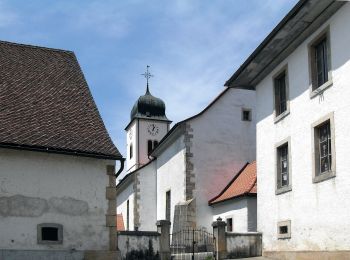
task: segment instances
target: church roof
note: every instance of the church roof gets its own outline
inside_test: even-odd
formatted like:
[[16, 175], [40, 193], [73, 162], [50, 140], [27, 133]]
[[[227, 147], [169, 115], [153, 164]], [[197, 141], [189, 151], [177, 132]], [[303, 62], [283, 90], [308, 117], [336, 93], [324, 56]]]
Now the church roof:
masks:
[[118, 159], [122, 157], [110, 138], [99, 113], [81, 69], [73, 52], [67, 51], [0, 41], [0, 71], [1, 75], [0, 86], [0, 147], [42, 151], [49, 152], [70, 154], [108, 159]]
[[240, 171], [221, 192], [221, 193], [209, 201], [209, 205], [212, 205], [221, 202], [229, 200], [235, 198], [243, 196], [256, 196], [257, 192], [257, 180], [256, 161], [246, 164]]
[[150, 93], [148, 85], [147, 84], [147, 89], [145, 95], [139, 97], [137, 101], [135, 103], [132, 109], [130, 116], [131, 120], [135, 118], [156, 118], [154, 119], [169, 121], [167, 117], [166, 118], [165, 109], [166, 109], [164, 101], [154, 96]]

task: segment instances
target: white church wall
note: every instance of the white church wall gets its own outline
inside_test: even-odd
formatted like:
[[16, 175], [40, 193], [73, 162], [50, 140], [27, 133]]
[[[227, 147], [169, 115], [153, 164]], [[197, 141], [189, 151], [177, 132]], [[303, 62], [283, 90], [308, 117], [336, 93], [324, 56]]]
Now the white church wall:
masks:
[[[255, 91], [236, 89], [228, 89], [225, 94], [200, 116], [190, 121], [190, 124], [193, 129], [193, 146], [191, 150], [193, 157], [191, 160], [194, 166], [193, 172], [195, 176], [195, 194], [197, 210], [197, 226], [202, 226], [211, 231], [212, 214], [211, 207], [208, 206], [208, 201], [218, 194], [229, 182], [232, 178], [234, 173], [237, 173], [246, 163], [255, 160], [255, 119], [256, 115], [255, 102]], [[252, 121], [242, 121], [242, 109], [251, 109]]]
[[[118, 214], [122, 214], [124, 223], [125, 230], [134, 230], [134, 200], [135, 196], [133, 187], [134, 183], [132, 180], [129, 180], [121, 190], [121, 188], [117, 190], [117, 212]], [[129, 221], [127, 218], [127, 206], [129, 200]]]
[[[106, 215], [108, 207], [106, 196], [106, 188], [109, 182], [109, 178], [106, 174], [106, 165], [114, 165], [114, 161], [37, 152], [4, 149], [0, 149], [0, 171], [1, 175], [0, 188], [0, 249], [42, 250], [55, 249], [60, 250], [64, 249], [87, 250], [109, 250], [109, 234], [106, 224]], [[55, 223], [63, 225], [63, 244], [46, 245], [37, 243], [37, 225], [42, 223]]]
[[[137, 120], [134, 120], [128, 128], [127, 130], [126, 137], [127, 148], [126, 167], [127, 172], [130, 172], [136, 169], [137, 167], [136, 162], [137, 164], [137, 143], [138, 139], [137, 134]], [[130, 154], [130, 145], [132, 145], [132, 150], [133, 155], [131, 159]]]
[[[139, 163], [142, 165], [146, 164], [149, 160], [148, 155], [148, 140], [157, 141], [159, 142], [166, 134], [168, 131], [168, 122], [151, 120], [141, 119], [139, 121]], [[159, 129], [156, 134], [153, 135], [149, 133], [148, 128], [152, 126], [149, 126], [154, 124]]]
[[157, 163], [157, 220], [165, 219], [166, 192], [170, 190], [171, 192], [171, 221], [173, 224], [174, 210], [176, 204], [184, 202], [185, 198], [184, 194], [185, 186], [185, 154], [184, 139], [183, 135], [181, 135], [157, 157]]
[[227, 221], [228, 218], [232, 218], [233, 228], [233, 232], [247, 232], [248, 230], [248, 200], [245, 196], [241, 198], [233, 199], [231, 200], [215, 204], [212, 207], [213, 213], [211, 221], [216, 221], [216, 219], [220, 217], [223, 221]]
[[[284, 250], [282, 251], [323, 250], [329, 251], [336, 250], [350, 250], [350, 199], [350, 179], [349, 175], [350, 163], [349, 157], [350, 108], [349, 104], [350, 94], [350, 50], [349, 46], [350, 34], [348, 27], [350, 23], [350, 4], [346, 3], [343, 7], [332, 16], [325, 24], [309, 37], [288, 57], [256, 86], [257, 100], [257, 161], [258, 183], [258, 231], [263, 232], [263, 243], [265, 251]], [[334, 113], [335, 148], [332, 152], [336, 159], [336, 177], [317, 183], [312, 183], [312, 124], [329, 113]], [[319, 96], [310, 99], [309, 84], [308, 45], [326, 26], [329, 26], [332, 76], [333, 84]], [[291, 137], [291, 165], [292, 191], [279, 195], [275, 195], [275, 144], [287, 137]], [[290, 114], [277, 124], [274, 123], [273, 108], [273, 85], [272, 76], [282, 67], [288, 64], [290, 107]], [[291, 220], [291, 239], [277, 239], [277, 221]]]
[[157, 217], [157, 204], [156, 183], [157, 179], [156, 174], [156, 161], [154, 161], [149, 164], [138, 171], [138, 180], [140, 184], [140, 192], [138, 209], [140, 216], [140, 223], [139, 230], [146, 231], [156, 231], [157, 229], [156, 225]]

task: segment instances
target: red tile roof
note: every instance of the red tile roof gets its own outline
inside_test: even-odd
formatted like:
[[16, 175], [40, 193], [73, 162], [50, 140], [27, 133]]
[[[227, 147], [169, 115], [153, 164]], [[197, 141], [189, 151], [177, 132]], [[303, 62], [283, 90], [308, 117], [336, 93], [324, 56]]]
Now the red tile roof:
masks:
[[256, 161], [246, 164], [224, 189], [220, 194], [209, 201], [209, 205], [211, 205], [241, 196], [248, 195], [256, 196], [257, 192], [257, 187], [256, 166]]
[[116, 225], [117, 231], [125, 231], [125, 228], [122, 214], [117, 214], [116, 217]]
[[32, 150], [70, 154], [110, 159], [116, 159], [122, 157], [110, 138], [99, 113], [81, 69], [73, 52], [0, 41], [0, 71], [1, 75], [0, 88], [0, 147]]

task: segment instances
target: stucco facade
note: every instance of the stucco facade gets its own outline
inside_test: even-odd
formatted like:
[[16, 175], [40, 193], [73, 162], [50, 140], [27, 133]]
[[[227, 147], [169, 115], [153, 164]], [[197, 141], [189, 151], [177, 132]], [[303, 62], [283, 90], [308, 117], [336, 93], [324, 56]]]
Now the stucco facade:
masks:
[[[110, 184], [110, 178], [115, 179], [114, 174], [115, 161], [65, 155], [7, 149], [0, 149], [0, 170], [1, 174], [0, 191], [0, 228], [1, 232], [0, 239], [0, 251], [13, 250], [40, 250], [44, 254], [51, 251], [47, 256], [54, 257], [57, 250], [95, 251], [105, 251], [110, 250], [110, 232], [108, 215], [115, 215], [115, 207], [110, 208], [109, 203], [113, 204], [115, 193], [106, 189]], [[52, 223], [62, 225], [63, 229], [62, 243], [54, 244], [38, 244], [37, 226], [43, 223]], [[113, 169], [112, 175], [107, 175], [107, 165]], [[110, 203], [106, 198], [106, 196], [111, 198]], [[32, 255], [27, 251], [27, 258]]]
[[[348, 171], [350, 164], [348, 158], [350, 121], [348, 117], [350, 110], [349, 104], [350, 92], [349, 84], [350, 80], [350, 33], [347, 26], [350, 22], [350, 4], [346, 3], [301, 44], [267, 76], [256, 85], [257, 107], [257, 155], [258, 187], [258, 231], [263, 232], [263, 248], [264, 252], [289, 251], [333, 251], [350, 250], [350, 220], [349, 215], [350, 203], [348, 199], [350, 195], [349, 187], [350, 181]], [[335, 148], [331, 153], [335, 160], [334, 169], [335, 177], [319, 182], [313, 182], [314, 155], [313, 150], [313, 124], [328, 115], [334, 119], [332, 128]], [[330, 85], [318, 93], [312, 93], [310, 86], [309, 46], [311, 42], [326, 30], [328, 32], [330, 45]], [[288, 138], [290, 142], [290, 160], [291, 190], [281, 194], [276, 194], [275, 188], [276, 160], [276, 144]], [[288, 70], [289, 98], [289, 114], [279, 121], [275, 123], [274, 112], [273, 76], [284, 67]], [[291, 221], [290, 238], [278, 240], [277, 223], [281, 221]], [[316, 259], [324, 257], [320, 255]]]

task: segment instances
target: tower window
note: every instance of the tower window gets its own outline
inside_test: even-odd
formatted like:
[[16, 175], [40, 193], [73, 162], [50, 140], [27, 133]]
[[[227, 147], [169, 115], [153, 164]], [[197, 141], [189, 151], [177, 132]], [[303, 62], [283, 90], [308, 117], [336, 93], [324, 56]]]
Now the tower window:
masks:
[[155, 149], [158, 145], [158, 141], [155, 140], [153, 143], [153, 149]]
[[147, 148], [148, 152], [148, 155], [152, 152], [153, 148], [153, 144], [152, 140], [148, 140], [148, 150]]
[[129, 230], [129, 200], [127, 200], [127, 216], [126, 227], [127, 225], [126, 229]]
[[130, 143], [129, 152], [130, 160], [133, 156], [133, 145], [131, 144]]

